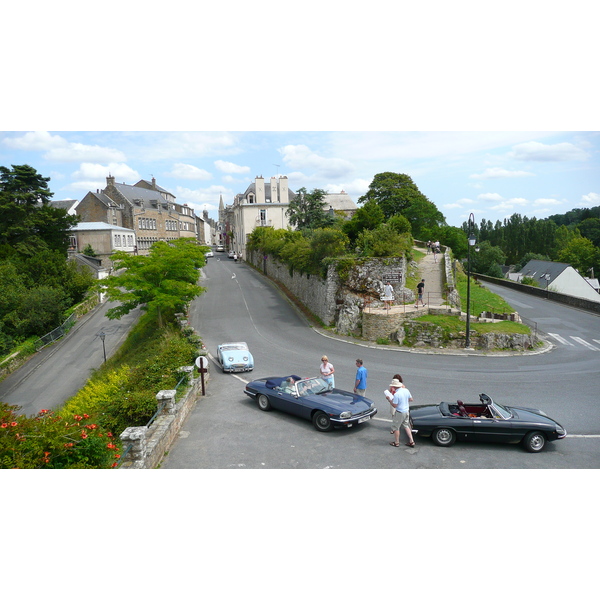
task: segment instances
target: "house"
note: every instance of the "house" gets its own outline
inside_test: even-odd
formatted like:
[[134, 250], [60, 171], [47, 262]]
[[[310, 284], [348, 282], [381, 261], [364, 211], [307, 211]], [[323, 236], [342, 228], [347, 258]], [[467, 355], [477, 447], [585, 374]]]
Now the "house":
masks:
[[348, 219], [352, 218], [358, 208], [354, 202], [346, 192], [343, 190], [339, 193], [328, 193], [322, 198], [325, 203], [324, 208], [325, 211], [333, 210], [334, 213], [338, 214], [342, 213]]
[[541, 288], [576, 297], [583, 298], [597, 302], [600, 302], [600, 294], [594, 289], [589, 280], [585, 279], [570, 264], [539, 260], [530, 260], [523, 268], [521, 272], [517, 274], [516, 281], [520, 282], [523, 277], [529, 277], [537, 281]]
[[147, 253], [152, 244], [160, 240], [166, 241], [183, 237], [197, 237], [196, 217], [192, 208], [175, 203], [175, 196], [157, 185], [154, 177], [151, 182], [142, 180], [134, 185], [116, 183], [115, 178], [109, 174], [105, 189], [88, 192], [74, 210], [84, 222], [103, 222], [135, 231], [138, 250], [141, 254]]
[[102, 222], [81, 222], [71, 228], [69, 234], [69, 254], [81, 254], [89, 246], [94, 252], [102, 267], [111, 268], [113, 264], [109, 257], [117, 250], [133, 253], [137, 251], [136, 247], [137, 243], [136, 234], [134, 230]]
[[272, 227], [276, 229], [286, 229], [289, 225], [289, 220], [286, 213], [289, 207], [290, 201], [296, 197], [295, 193], [289, 190], [287, 176], [276, 178], [272, 176], [267, 184], [261, 174], [252, 182], [243, 193], [237, 194], [234, 198], [233, 204], [222, 208], [220, 203], [219, 219], [224, 225], [224, 236], [230, 249], [244, 256], [248, 236], [258, 227]]

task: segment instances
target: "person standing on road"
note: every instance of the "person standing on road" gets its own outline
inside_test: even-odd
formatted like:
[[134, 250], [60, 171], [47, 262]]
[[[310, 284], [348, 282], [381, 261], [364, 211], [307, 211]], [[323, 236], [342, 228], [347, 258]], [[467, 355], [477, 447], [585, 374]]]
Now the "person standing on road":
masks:
[[393, 398], [387, 400], [395, 411], [392, 420], [392, 429], [394, 433], [394, 441], [389, 444], [396, 447], [400, 447], [400, 428], [403, 427], [407, 434], [409, 441], [406, 445], [413, 448], [415, 444], [412, 434], [409, 417], [409, 402], [414, 401], [409, 391], [406, 387], [402, 387], [402, 378], [398, 379], [393, 379], [390, 385], [390, 390]]
[[333, 365], [328, 361], [328, 357], [325, 355], [323, 355], [321, 361], [320, 370], [321, 376], [328, 384], [330, 390], [335, 386], [334, 379], [334, 373], [335, 371]]
[[425, 284], [425, 280], [423, 279], [422, 279], [417, 286], [417, 301], [415, 307], [416, 308], [418, 308], [419, 302], [420, 300], [423, 307], [425, 304], [423, 301], [423, 296]]
[[356, 359], [357, 372], [356, 375], [354, 389], [354, 393], [364, 397], [366, 393], [367, 382], [367, 378], [368, 374], [367, 369], [363, 365], [363, 359]]

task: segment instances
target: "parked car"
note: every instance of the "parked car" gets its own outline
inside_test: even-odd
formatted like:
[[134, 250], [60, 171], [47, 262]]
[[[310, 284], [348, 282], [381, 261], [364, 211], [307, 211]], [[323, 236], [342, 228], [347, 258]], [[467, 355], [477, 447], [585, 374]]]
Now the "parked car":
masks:
[[247, 384], [244, 391], [246, 395], [256, 400], [261, 410], [268, 411], [274, 408], [311, 421], [316, 429], [321, 432], [329, 431], [336, 427], [349, 427], [369, 421], [377, 412], [375, 405], [371, 400], [362, 396], [336, 388], [330, 388], [328, 383], [320, 377], [302, 378], [296, 375], [289, 375], [284, 377], [272, 377], [257, 379]]
[[479, 394], [480, 404], [466, 404], [461, 401], [455, 403], [443, 402], [436, 405], [416, 406], [409, 411], [412, 431], [420, 436], [429, 436], [437, 446], [450, 446], [458, 440], [470, 440], [478, 442], [494, 442], [521, 443], [528, 452], [540, 452], [548, 442], [564, 438], [567, 434], [566, 430], [557, 422], [538, 409], [506, 406], [494, 401], [487, 394]]
[[219, 244], [216, 248], [216, 252], [223, 252], [225, 251], [224, 246], [220, 245]]
[[210, 250], [206, 252], [205, 255], [206, 258], [213, 257], [214, 255], [212, 251]]
[[244, 372], [254, 370], [254, 360], [252, 355], [249, 351], [247, 344], [244, 342], [235, 342], [233, 343], [225, 343], [217, 346], [217, 359], [222, 368], [223, 372]]
[[233, 250], [231, 250], [228, 252], [228, 256], [231, 260], [232, 259], [234, 258], [234, 254], [235, 254]]

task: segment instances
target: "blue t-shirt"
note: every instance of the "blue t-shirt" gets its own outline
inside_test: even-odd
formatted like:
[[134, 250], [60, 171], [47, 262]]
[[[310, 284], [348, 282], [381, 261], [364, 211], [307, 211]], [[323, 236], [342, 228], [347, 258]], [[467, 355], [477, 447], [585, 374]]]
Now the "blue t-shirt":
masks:
[[364, 366], [360, 366], [357, 371], [356, 378], [359, 382], [356, 388], [362, 390], [366, 389], [367, 385], [367, 370]]
[[409, 398], [412, 396], [407, 388], [398, 388], [395, 393], [392, 401], [396, 408], [398, 412], [404, 413], [409, 412]]

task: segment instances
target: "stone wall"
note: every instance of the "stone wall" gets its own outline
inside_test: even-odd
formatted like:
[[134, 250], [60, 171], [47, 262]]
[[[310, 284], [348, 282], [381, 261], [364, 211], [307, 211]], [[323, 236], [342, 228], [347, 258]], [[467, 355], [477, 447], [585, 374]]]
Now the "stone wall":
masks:
[[385, 278], [392, 278], [391, 284], [397, 300], [404, 297], [407, 302], [414, 301], [414, 292], [405, 288], [406, 276], [406, 258], [371, 258], [354, 260], [348, 269], [341, 268], [342, 276], [338, 275], [337, 263], [330, 265], [324, 279], [314, 275], [306, 275], [291, 271], [289, 267], [267, 255], [254, 251], [248, 251], [246, 260], [269, 277], [281, 283], [301, 302], [326, 325], [335, 327], [339, 334], [360, 334], [364, 315], [363, 309], [367, 303], [372, 307], [384, 306], [380, 299], [383, 292]]

